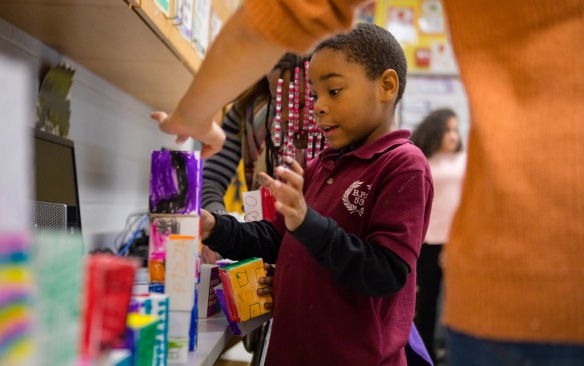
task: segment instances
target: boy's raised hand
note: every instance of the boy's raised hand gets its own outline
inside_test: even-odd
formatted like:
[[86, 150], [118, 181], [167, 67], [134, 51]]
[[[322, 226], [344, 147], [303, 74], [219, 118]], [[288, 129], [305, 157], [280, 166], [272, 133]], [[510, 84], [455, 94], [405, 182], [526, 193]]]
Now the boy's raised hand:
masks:
[[275, 207], [285, 218], [285, 222], [286, 228], [290, 231], [295, 231], [302, 223], [306, 215], [307, 209], [303, 194], [303, 170], [297, 162], [286, 156], [285, 163], [289, 168], [281, 166], [276, 168], [276, 173], [282, 178], [286, 180], [286, 183], [273, 179], [263, 172], [258, 175], [258, 180], [260, 184], [269, 190], [276, 200]]

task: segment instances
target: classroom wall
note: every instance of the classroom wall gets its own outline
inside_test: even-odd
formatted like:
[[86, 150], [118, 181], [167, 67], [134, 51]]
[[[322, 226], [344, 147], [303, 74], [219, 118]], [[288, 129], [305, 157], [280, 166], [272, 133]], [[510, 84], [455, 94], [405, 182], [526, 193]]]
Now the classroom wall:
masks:
[[450, 108], [457, 114], [459, 123], [458, 125], [464, 148], [468, 145], [468, 135], [470, 127], [470, 119], [468, 101], [464, 87], [460, 79], [456, 76], [408, 76], [405, 91], [397, 110], [398, 126], [405, 129], [414, 130], [428, 114], [434, 110], [441, 108]]
[[[71, 91], [71, 113], [69, 138], [75, 143], [83, 237], [86, 251], [95, 246], [109, 246], [114, 236], [122, 230], [128, 215], [138, 210], [146, 211], [148, 207], [150, 161], [150, 152], [164, 147], [175, 148], [174, 137], [160, 133], [156, 124], [149, 116], [153, 109], [35, 39], [0, 18], [0, 55], [14, 60], [19, 69], [25, 68], [30, 75], [32, 84], [26, 105], [34, 112], [38, 90], [42, 79], [48, 69], [60, 63], [66, 63], [76, 70]], [[0, 86], [0, 99], [8, 97], [11, 92], [10, 87]], [[34, 126], [34, 118], [29, 125]]]

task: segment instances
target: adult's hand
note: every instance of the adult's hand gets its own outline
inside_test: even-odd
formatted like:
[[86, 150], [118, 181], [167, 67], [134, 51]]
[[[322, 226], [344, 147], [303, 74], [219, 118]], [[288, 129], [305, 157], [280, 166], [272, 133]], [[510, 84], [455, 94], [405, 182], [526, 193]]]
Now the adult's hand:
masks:
[[177, 135], [176, 143], [180, 145], [186, 142], [190, 137], [204, 144], [201, 153], [201, 158], [207, 158], [220, 151], [225, 141], [225, 133], [216, 123], [212, 122], [205, 126], [189, 126], [177, 112], [169, 114], [161, 111], [156, 111], [151, 114], [151, 118], [155, 120], [159, 123], [159, 127], [161, 131], [170, 134]]

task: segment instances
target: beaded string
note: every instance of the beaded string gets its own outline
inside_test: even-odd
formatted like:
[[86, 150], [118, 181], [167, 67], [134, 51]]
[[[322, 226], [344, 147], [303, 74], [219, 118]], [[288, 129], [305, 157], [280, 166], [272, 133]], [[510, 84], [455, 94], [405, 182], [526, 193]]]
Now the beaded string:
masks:
[[293, 79], [289, 82], [288, 97], [288, 124], [286, 144], [286, 150], [284, 156], [287, 157], [295, 158], [295, 148], [293, 143], [294, 137], [294, 83]]
[[282, 165], [284, 157], [296, 158], [296, 148], [293, 141], [300, 138], [304, 135], [307, 135], [308, 143], [305, 156], [307, 162], [315, 158], [320, 152], [323, 147], [328, 146], [328, 143], [323, 138], [321, 131], [318, 130], [314, 113], [314, 100], [310, 96], [310, 90], [308, 74], [309, 61], [304, 61], [303, 65], [305, 89], [305, 104], [301, 125], [300, 120], [300, 67], [296, 65], [293, 68], [293, 75], [288, 85], [288, 116], [287, 133], [283, 134], [282, 125], [282, 97], [284, 80], [282, 76], [278, 79], [276, 91], [276, 113], [274, 123], [274, 142], [276, 153], [276, 161], [274, 161], [275, 166]]
[[310, 89], [308, 72], [309, 60], [304, 61], [305, 97], [305, 105], [303, 117], [303, 123], [301, 135], [305, 135], [307, 133], [310, 122], [310, 118], [309, 114], [312, 109], [310, 103], [311, 100], [310, 95]]
[[294, 120], [293, 122], [295, 138], [299, 138], [299, 93], [299, 68], [297, 65], [294, 69]]
[[307, 161], [311, 160], [319, 153], [316, 153], [314, 145], [315, 141], [315, 137], [318, 133], [318, 130], [316, 126], [316, 122], [314, 116], [314, 100], [309, 96], [308, 101], [307, 99], [308, 113], [307, 123], [308, 129], [308, 138], [307, 157]]
[[[283, 79], [279, 78], [277, 82], [276, 97], [276, 112], [274, 124], [274, 131], [275, 135], [274, 137], [275, 143], [274, 143], [276, 151], [281, 151], [281, 123], [282, 101], [282, 91]], [[280, 162], [274, 162], [277, 164]]]

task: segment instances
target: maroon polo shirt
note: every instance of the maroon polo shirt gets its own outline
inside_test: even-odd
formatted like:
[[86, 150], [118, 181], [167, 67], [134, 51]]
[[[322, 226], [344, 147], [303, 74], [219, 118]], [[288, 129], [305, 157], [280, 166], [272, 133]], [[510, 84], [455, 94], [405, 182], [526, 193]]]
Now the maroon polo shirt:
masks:
[[[404, 347], [407, 342], [414, 314], [416, 261], [427, 229], [433, 192], [430, 172], [425, 156], [408, 139], [409, 131], [399, 129], [353, 151], [340, 155], [338, 151], [326, 149], [306, 169], [304, 175], [305, 200], [310, 207], [323, 216], [331, 218], [349, 235], [353, 235], [370, 244], [386, 247], [398, 255], [411, 269], [404, 287], [395, 295], [375, 298], [350, 289], [335, 281], [330, 271], [319, 265], [308, 252], [323, 244], [327, 229], [306, 220], [294, 233], [287, 232], [281, 214], [271, 222], [283, 236], [274, 279], [274, 321], [265, 365], [406, 365]], [[294, 237], [308, 238], [312, 235], [316, 239], [299, 241]]]

